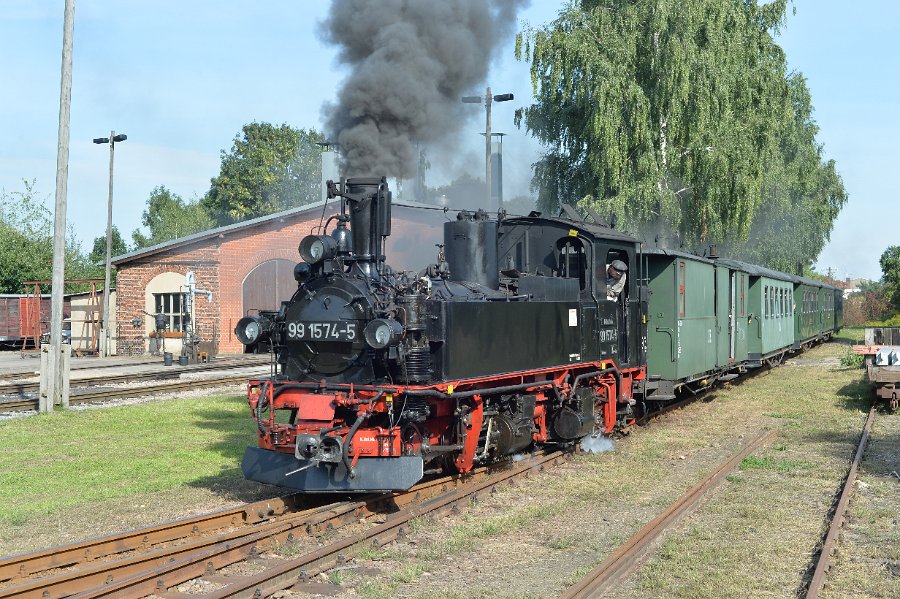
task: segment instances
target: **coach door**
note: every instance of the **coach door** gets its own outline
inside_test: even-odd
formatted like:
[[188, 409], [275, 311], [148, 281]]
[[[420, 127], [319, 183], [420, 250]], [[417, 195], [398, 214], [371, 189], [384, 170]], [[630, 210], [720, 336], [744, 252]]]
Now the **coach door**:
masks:
[[715, 271], [716, 349], [716, 362], [719, 367], [726, 366], [733, 361], [734, 353], [734, 317], [734, 280], [728, 267], [716, 266]]

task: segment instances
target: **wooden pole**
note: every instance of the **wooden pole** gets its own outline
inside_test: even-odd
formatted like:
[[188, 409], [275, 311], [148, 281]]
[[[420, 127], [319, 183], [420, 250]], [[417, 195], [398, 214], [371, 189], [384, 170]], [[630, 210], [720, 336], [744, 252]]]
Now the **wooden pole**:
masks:
[[[51, 300], [51, 351], [52, 357], [49, 364], [49, 390], [48, 407], [58, 404], [63, 405], [63, 389], [68, 387], [68, 380], [64, 381], [64, 361], [60, 358], [64, 349], [62, 341], [63, 307], [64, 301], [65, 239], [67, 200], [67, 183], [69, 150], [73, 44], [75, 0], [65, 0], [61, 76], [55, 206]], [[65, 349], [70, 348], [69, 344], [65, 344]]]

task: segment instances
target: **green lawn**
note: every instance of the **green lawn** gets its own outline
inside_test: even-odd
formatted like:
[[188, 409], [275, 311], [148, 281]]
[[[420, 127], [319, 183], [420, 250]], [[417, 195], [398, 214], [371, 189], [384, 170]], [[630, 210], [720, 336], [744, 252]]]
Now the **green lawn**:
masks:
[[225, 481], [242, 479], [239, 466], [244, 448], [255, 441], [255, 430], [244, 397], [230, 396], [169, 401], [77, 411], [58, 411], [51, 414], [0, 422], [0, 524], [21, 524], [36, 516], [59, 512], [62, 508], [110, 499], [128, 497], [190, 485], [220, 485]]

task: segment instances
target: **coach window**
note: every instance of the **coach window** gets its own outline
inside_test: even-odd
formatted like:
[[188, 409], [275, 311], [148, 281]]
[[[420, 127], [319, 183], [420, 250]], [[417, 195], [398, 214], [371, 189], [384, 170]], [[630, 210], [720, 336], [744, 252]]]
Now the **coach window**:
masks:
[[765, 285], [764, 290], [764, 317], [767, 318], [769, 317], [768, 311], [769, 309], [769, 299], [768, 301], [769, 293], [769, 287]]

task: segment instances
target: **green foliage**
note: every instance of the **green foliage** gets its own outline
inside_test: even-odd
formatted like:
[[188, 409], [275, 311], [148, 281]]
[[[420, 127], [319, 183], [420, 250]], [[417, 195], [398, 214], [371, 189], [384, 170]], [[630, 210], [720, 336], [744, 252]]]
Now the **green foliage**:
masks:
[[211, 188], [202, 201], [204, 207], [221, 225], [257, 217], [319, 200], [321, 192], [321, 148], [315, 144], [324, 140], [323, 135], [314, 130], [295, 129], [285, 124], [277, 127], [269, 123], [251, 123], [244, 126], [240, 135], [236, 136], [230, 152], [223, 151], [220, 174], [211, 180]]
[[864, 363], [864, 356], [862, 355], [853, 353], [851, 349], [848, 347], [845, 353], [840, 358], [841, 365], [845, 367], [856, 368], [861, 368]]
[[883, 273], [882, 280], [885, 287], [886, 295], [894, 308], [900, 310], [900, 246], [890, 246], [885, 250], [880, 259], [880, 265]]
[[796, 272], [798, 262], [807, 271], [828, 240], [835, 220], [848, 199], [847, 194], [833, 160], [825, 161], [822, 155], [822, 147], [814, 140], [819, 130], [812, 117], [813, 110], [810, 94], [803, 76], [796, 74], [788, 79], [793, 117], [779, 132], [780, 138], [776, 147], [766, 155], [764, 163], [761, 203], [754, 215], [748, 238], [744, 241], [729, 240], [722, 248], [729, 255], [786, 272]]
[[741, 0], [641, 0], [626, 2], [579, 0], [568, 5], [550, 25], [522, 32], [517, 38], [516, 56], [530, 62], [536, 103], [517, 112], [516, 121], [548, 146], [535, 168], [533, 186], [538, 192], [538, 209], [553, 211], [561, 201], [577, 201], [617, 220], [623, 228], [649, 236], [672, 237], [689, 246], [734, 239], [755, 241], [736, 245], [737, 250], [757, 249], [759, 240], [781, 232], [785, 226], [800, 226], [802, 243], [778, 248], [770, 255], [757, 255], [757, 261], [784, 267], [799, 257], [808, 262], [821, 248], [846, 195], [832, 163], [822, 163], [808, 90], [801, 75], [788, 75], [785, 56], [773, 37], [783, 22], [787, 0], [778, 0], [762, 5]]
[[[10, 192], [0, 191], [0, 293], [24, 293], [23, 281], [32, 280], [50, 280], [52, 276], [54, 215], [45, 205], [46, 198], [40, 198], [35, 188], [36, 182], [23, 180], [23, 190]], [[104, 271], [94, 266], [82, 250], [73, 230], [69, 227], [66, 234], [65, 278], [70, 279], [95, 278]], [[67, 285], [66, 293], [85, 290], [85, 285]]]
[[[97, 263], [105, 262], [106, 256], [106, 235], [95, 237], [89, 258], [92, 262]], [[128, 252], [128, 247], [119, 230], [114, 224], [111, 230], [111, 256], [114, 257]]]
[[[214, 222], [208, 215], [200, 202], [185, 201], [181, 196], [170, 191], [164, 186], [160, 185], [152, 190], [145, 209], [142, 215], [142, 223], [150, 232], [146, 236], [140, 229], [136, 230], [132, 233], [132, 237], [135, 249], [147, 247], [185, 236], [214, 227]], [[105, 238], [103, 251], [105, 260]]]

